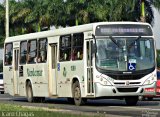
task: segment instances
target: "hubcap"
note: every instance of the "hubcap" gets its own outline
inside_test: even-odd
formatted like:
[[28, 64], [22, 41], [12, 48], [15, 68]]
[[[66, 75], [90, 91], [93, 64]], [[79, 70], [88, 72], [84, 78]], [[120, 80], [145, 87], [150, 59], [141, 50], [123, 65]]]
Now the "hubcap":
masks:
[[78, 100], [80, 99], [80, 91], [79, 87], [76, 87], [75, 90], [75, 99]]
[[31, 88], [29, 86], [28, 93], [28, 98], [31, 98]]

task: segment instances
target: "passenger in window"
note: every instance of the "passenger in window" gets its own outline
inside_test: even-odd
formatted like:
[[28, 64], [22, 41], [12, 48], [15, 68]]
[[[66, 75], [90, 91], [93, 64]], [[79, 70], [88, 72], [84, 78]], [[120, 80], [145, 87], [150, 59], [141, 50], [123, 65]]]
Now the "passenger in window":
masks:
[[67, 53], [64, 53], [64, 59], [66, 62], [67, 58]]
[[77, 53], [75, 47], [72, 51], [72, 60], [76, 60], [76, 57]]
[[40, 56], [39, 60], [41, 57], [41, 61], [44, 62], [45, 62], [47, 57], [45, 56], [47, 56], [46, 45], [47, 44], [41, 44], [40, 52]]
[[30, 54], [27, 54], [27, 61], [28, 63], [31, 62], [31, 58]]
[[42, 58], [39, 56], [37, 59], [38, 64], [39, 63], [42, 62]]
[[77, 58], [78, 60], [82, 60], [83, 58], [83, 54], [82, 50], [79, 50], [77, 53]]

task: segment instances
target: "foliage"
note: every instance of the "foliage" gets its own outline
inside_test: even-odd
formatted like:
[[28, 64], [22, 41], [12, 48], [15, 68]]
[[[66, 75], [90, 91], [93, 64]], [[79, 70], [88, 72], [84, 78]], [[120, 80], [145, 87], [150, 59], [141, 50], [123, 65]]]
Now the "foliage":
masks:
[[[57, 109], [52, 109], [54, 110], [47, 108], [43, 109], [36, 107], [26, 107], [28, 106], [24, 107], [19, 105], [4, 104], [0, 103], [0, 111], [1, 109], [0, 114], [2, 116], [10, 116], [19, 117], [23, 116], [32, 117], [91, 117], [91, 115], [80, 114], [72, 114], [66, 113], [61, 110], [61, 111]], [[105, 115], [100, 114], [98, 115], [92, 115], [94, 117], [104, 117]]]
[[[10, 12], [9, 10], [10, 26], [10, 36], [11, 36], [34, 32], [41, 31], [45, 28], [50, 29], [51, 26], [55, 26], [56, 28], [60, 26], [64, 27], [69, 26], [79, 25], [88, 23], [104, 21], [140, 21], [141, 13], [141, 1], [139, 0], [9, 0], [9, 6]], [[153, 14], [152, 5], [156, 7], [158, 9], [160, 9], [160, 4], [159, 0], [144, 0], [145, 6], [146, 22], [153, 24], [153, 18], [154, 18]], [[5, 4], [0, 4], [0, 46], [2, 47], [4, 39], [5, 31], [5, 25], [4, 27], [5, 19]]]

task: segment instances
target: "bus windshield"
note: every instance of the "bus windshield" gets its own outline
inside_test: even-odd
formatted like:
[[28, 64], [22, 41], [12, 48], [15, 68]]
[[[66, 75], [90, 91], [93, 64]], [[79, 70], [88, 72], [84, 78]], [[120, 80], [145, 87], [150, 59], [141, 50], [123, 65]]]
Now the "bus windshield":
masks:
[[154, 48], [154, 43], [153, 38], [143, 37], [113, 37], [107, 37], [103, 38], [96, 38], [97, 51], [96, 56], [96, 66], [100, 69], [114, 71], [133, 71], [146, 70], [154, 67], [155, 63]]

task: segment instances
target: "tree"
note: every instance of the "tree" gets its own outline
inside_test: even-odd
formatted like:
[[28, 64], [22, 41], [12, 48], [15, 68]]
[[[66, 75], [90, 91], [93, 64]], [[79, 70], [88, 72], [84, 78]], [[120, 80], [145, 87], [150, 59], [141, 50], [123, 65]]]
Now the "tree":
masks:
[[3, 47], [3, 43], [5, 35], [5, 30], [4, 32], [5, 26], [4, 27], [5, 18], [5, 10], [3, 5], [1, 3], [0, 6], [0, 47]]

